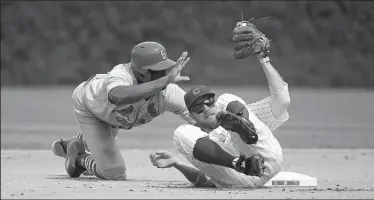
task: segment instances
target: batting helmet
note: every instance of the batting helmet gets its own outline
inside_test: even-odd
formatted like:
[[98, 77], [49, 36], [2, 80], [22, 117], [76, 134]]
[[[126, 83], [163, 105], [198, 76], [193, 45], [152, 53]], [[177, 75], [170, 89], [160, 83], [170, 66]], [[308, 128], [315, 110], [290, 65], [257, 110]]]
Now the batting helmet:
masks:
[[171, 67], [177, 63], [168, 58], [166, 50], [162, 45], [156, 42], [148, 41], [147, 42], [143, 42], [139, 44], [134, 47], [131, 53], [131, 65], [135, 74], [137, 78], [144, 82], [147, 82], [161, 77], [166, 74], [166, 70]]

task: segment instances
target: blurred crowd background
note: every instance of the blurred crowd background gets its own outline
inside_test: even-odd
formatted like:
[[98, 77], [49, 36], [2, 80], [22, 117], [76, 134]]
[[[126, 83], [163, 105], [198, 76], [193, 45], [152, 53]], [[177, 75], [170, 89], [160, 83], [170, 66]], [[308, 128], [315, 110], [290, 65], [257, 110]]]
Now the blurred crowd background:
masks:
[[167, 49], [170, 58], [176, 60], [183, 51], [188, 50], [192, 61], [184, 70], [184, 74], [190, 76], [192, 84], [229, 85], [240, 85], [245, 84], [262, 85], [267, 81], [258, 61], [254, 57], [236, 61], [232, 55], [232, 31], [237, 21], [241, 20], [241, 10], [245, 19], [272, 17], [258, 27], [272, 40], [271, 55], [272, 62], [289, 84], [302, 87], [348, 87], [373, 88], [374, 84], [374, 3], [369, 1], [196, 1], [55, 1], [1, 1], [1, 85], [72, 85], [80, 83], [96, 73], [107, 73], [116, 64], [129, 62], [131, 50], [137, 43], [150, 40], [162, 43]]

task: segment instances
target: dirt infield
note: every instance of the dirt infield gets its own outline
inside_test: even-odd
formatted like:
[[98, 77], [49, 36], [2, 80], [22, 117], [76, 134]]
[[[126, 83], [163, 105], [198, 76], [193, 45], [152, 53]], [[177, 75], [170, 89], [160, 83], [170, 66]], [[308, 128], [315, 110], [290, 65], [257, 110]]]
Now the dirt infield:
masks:
[[285, 170], [309, 175], [317, 178], [319, 186], [315, 188], [279, 187], [263, 188], [255, 190], [243, 189], [208, 189], [191, 187], [186, 179], [175, 169], [156, 169], [149, 161], [148, 155], [153, 150], [122, 150], [126, 162], [129, 181], [104, 181], [88, 176], [77, 179], [69, 179], [64, 170], [64, 159], [54, 156], [52, 152], [43, 150], [39, 151], [30, 151], [8, 150], [1, 151], [1, 198], [17, 199], [22, 198], [137, 198], [244, 198], [275, 198], [279, 199], [298, 198], [372, 198], [374, 194], [374, 175], [371, 170], [374, 159], [374, 150], [358, 149], [354, 150], [336, 149], [288, 149], [284, 150]]

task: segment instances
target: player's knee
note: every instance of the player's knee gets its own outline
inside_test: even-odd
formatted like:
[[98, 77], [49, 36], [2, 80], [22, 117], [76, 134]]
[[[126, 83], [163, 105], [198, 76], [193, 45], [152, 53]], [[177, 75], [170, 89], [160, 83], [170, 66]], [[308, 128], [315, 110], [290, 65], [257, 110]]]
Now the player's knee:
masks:
[[195, 145], [197, 140], [203, 137], [207, 137], [207, 133], [201, 131], [201, 129], [196, 126], [191, 125], [187, 124], [183, 124], [178, 127], [174, 132], [173, 137], [173, 142], [178, 151], [182, 154], [186, 156], [191, 153]]
[[182, 124], [184, 125], [180, 125], [174, 132], [173, 139], [175, 145], [177, 145], [176, 142], [179, 142], [191, 144], [191, 143], [194, 145], [198, 139], [202, 138], [207, 136], [207, 133], [203, 132], [199, 127], [192, 125], [186, 124]]
[[125, 180], [127, 179], [126, 168], [124, 165], [115, 165], [115, 166], [105, 169], [101, 172], [104, 172], [102, 173], [105, 178], [109, 180]]
[[104, 148], [103, 151], [103, 155], [104, 159], [101, 159], [101, 163], [99, 165], [101, 169], [102, 174], [106, 179], [113, 180], [121, 180], [126, 179], [126, 168], [124, 160], [121, 154], [117, 149], [113, 148]]

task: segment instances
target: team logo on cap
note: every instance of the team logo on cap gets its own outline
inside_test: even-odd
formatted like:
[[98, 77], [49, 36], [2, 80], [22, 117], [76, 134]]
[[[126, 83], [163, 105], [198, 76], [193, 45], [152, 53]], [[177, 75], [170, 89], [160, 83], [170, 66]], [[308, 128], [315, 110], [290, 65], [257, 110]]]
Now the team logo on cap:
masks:
[[199, 88], [195, 88], [194, 90], [193, 88], [192, 94], [196, 96], [196, 94], [197, 96], [200, 92]]
[[160, 53], [163, 60], [167, 59], [167, 56], [166, 51], [163, 50], [162, 49]]

